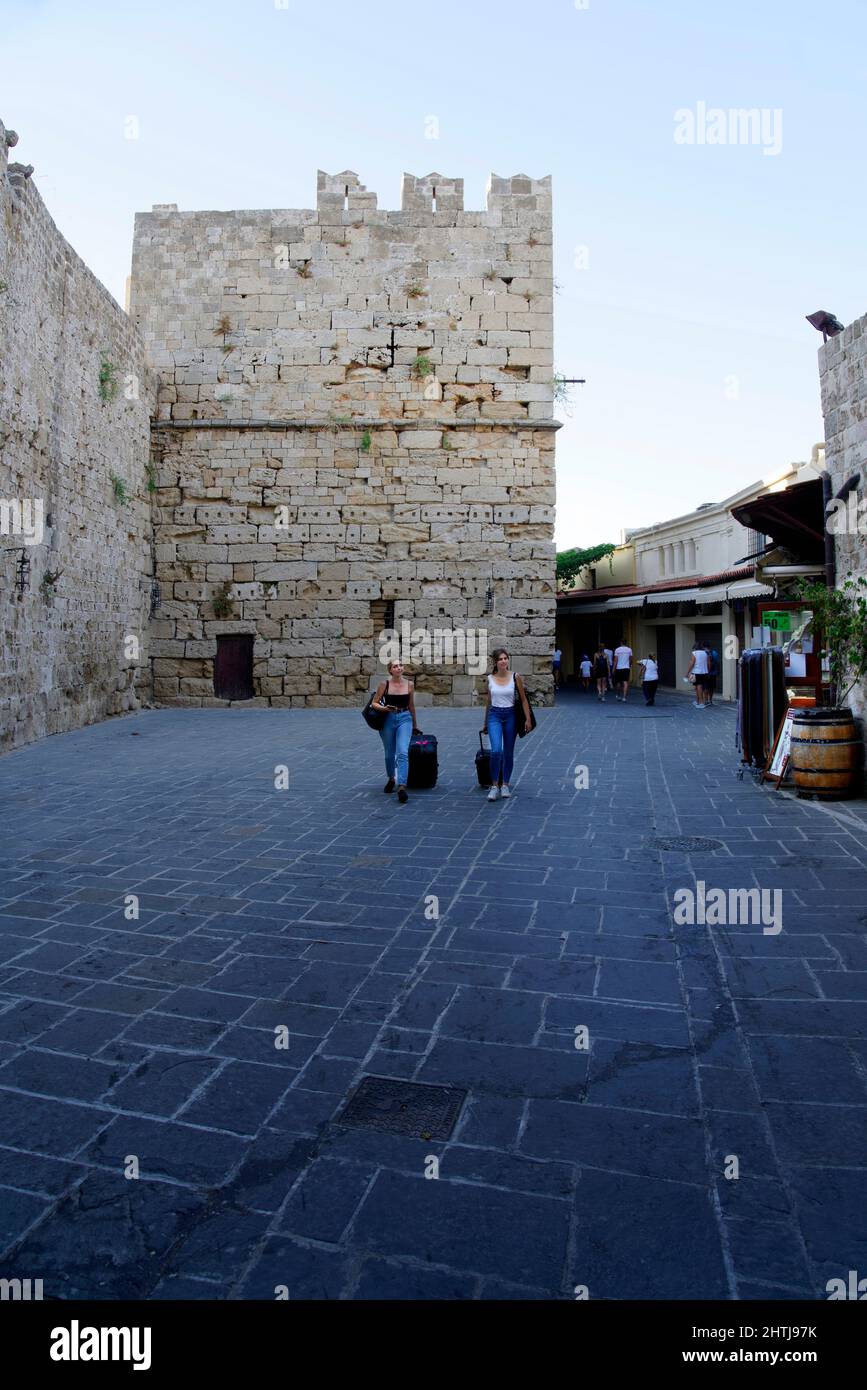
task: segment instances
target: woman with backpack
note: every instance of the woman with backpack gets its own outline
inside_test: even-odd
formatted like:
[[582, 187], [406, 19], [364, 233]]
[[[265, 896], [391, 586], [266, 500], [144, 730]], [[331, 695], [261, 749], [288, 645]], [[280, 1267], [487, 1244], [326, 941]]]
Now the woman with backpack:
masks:
[[517, 730], [515, 706], [520, 702], [526, 729], [531, 729], [533, 720], [523, 681], [520, 675], [511, 671], [509, 653], [505, 648], [494, 650], [492, 672], [488, 675], [484, 731], [489, 736], [491, 745], [490, 764], [492, 786], [488, 794], [488, 801], [511, 797], [510, 782], [513, 769], [513, 759]]
[[413, 685], [405, 678], [403, 664], [397, 660], [388, 662], [386, 680], [379, 683], [371, 707], [376, 712], [386, 711], [386, 719], [379, 732], [383, 743], [388, 781], [383, 789], [385, 793], [392, 793], [397, 785], [398, 802], [407, 803], [408, 754], [411, 736], [417, 731]]

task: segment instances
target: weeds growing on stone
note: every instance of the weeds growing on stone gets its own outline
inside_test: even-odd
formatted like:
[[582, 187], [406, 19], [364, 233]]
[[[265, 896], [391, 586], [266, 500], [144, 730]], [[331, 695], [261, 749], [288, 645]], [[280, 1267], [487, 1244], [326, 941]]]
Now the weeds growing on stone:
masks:
[[129, 496], [125, 482], [116, 473], [112, 472], [110, 476], [111, 481], [115, 498], [121, 505], [125, 505], [129, 500]]
[[234, 609], [230, 595], [233, 582], [226, 580], [212, 602], [213, 613], [217, 619], [224, 620], [232, 616]]
[[113, 401], [117, 395], [119, 387], [117, 377], [118, 369], [106, 354], [102, 356], [99, 376], [99, 392], [101, 399], [105, 402]]

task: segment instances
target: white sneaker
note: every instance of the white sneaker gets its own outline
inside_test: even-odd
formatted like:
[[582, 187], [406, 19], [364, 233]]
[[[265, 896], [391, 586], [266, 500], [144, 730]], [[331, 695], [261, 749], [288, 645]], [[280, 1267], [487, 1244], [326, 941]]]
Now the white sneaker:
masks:
[[499, 790], [496, 786], [492, 786], [488, 794], [487, 800], [494, 801], [498, 799], [499, 794]]
[[501, 789], [501, 797], [505, 799], [509, 798], [511, 794], [510, 789], [508, 785], [504, 784]]

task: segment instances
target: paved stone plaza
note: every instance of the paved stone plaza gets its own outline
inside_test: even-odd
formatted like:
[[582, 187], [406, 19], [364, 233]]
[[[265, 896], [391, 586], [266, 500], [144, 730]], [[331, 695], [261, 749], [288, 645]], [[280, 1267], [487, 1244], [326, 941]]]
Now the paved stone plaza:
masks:
[[[572, 696], [540, 714], [538, 731], [518, 746], [513, 801], [489, 805], [473, 773], [478, 710], [421, 711], [423, 728], [440, 736], [440, 785], [402, 807], [385, 795], [380, 742], [353, 710], [159, 710], [111, 721], [15, 751], [0, 763], [3, 836], [0, 869], [0, 1215], [3, 1277], [43, 1278], [45, 1298], [333, 1298], [572, 1298], [579, 1284], [594, 1298], [826, 1298], [826, 1281], [864, 1268], [867, 1074], [867, 823], [862, 802], [825, 810], [738, 780], [733, 708], [698, 711], [675, 695], [646, 710], [634, 691], [627, 706]], [[365, 1074], [466, 1091], [449, 1139], [394, 1107], [374, 1109], [369, 1124], [340, 1124], [346, 1102]], [[782, 889], [783, 931], [767, 935], [761, 925], [673, 926], [673, 894], [699, 879], [710, 887]], [[650, 840], [687, 836], [718, 843], [697, 852], [651, 847]], [[585, 765], [590, 787], [576, 790], [575, 768]], [[139, 919], [124, 915], [129, 894], [139, 898]], [[288, 766], [288, 789], [274, 789], [279, 765]]]

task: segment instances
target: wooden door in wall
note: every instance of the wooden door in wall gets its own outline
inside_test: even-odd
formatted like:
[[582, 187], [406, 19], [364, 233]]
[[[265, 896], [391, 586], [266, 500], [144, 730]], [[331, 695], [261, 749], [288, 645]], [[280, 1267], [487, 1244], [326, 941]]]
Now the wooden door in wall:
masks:
[[217, 650], [214, 666], [214, 693], [217, 698], [229, 700], [246, 700], [254, 697], [253, 678], [253, 635], [234, 634], [217, 637]]
[[676, 658], [676, 629], [673, 625], [660, 625], [655, 628], [656, 638], [656, 652], [660, 684], [664, 687], [676, 687], [677, 683]]

